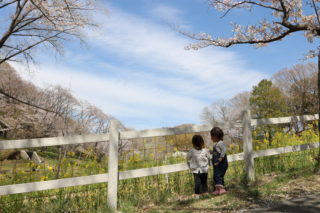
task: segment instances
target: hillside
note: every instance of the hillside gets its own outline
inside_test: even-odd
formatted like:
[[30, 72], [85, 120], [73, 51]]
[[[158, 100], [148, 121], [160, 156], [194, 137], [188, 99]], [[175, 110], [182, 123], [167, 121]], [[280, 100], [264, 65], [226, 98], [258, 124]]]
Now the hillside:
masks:
[[[36, 138], [88, 134], [96, 134], [108, 132], [108, 127], [111, 119], [115, 119], [114, 117], [105, 113], [97, 107], [87, 102], [78, 99], [72, 95], [70, 91], [58, 85], [48, 87], [43, 89], [37, 87], [33, 84], [22, 79], [16, 71], [7, 63], [0, 64], [0, 140]], [[67, 146], [60, 149], [54, 147], [53, 152], [60, 156], [68, 151], [74, 151], [80, 147]], [[108, 147], [103, 143], [97, 143], [93, 145], [95, 153], [106, 153]], [[2, 150], [0, 153], [1, 160], [4, 160], [13, 153], [16, 153], [16, 150]], [[120, 128], [125, 129], [125, 127], [122, 123]]]
[[109, 122], [113, 117], [104, 113], [102, 110], [91, 104], [80, 100], [74, 97], [70, 91], [58, 85], [49, 87], [42, 89], [37, 87], [33, 84], [22, 79], [14, 69], [8, 63], [2, 63], [0, 67], [0, 121], [2, 124], [2, 129], [7, 129], [6, 137], [11, 139], [26, 138], [51, 137], [56, 136], [95, 133], [102, 133], [107, 131], [107, 127]]

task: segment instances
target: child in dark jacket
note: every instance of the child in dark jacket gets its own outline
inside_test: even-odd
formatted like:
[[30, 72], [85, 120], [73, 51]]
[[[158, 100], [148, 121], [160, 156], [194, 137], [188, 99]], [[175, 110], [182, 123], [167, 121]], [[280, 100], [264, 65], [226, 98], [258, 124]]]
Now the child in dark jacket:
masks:
[[223, 194], [227, 191], [225, 189], [224, 178], [225, 174], [228, 168], [228, 162], [226, 152], [226, 146], [223, 141], [224, 132], [219, 127], [215, 127], [210, 131], [211, 139], [214, 143], [213, 152], [212, 150], [213, 157], [212, 159], [214, 171], [214, 180], [215, 190], [212, 194], [218, 195]]

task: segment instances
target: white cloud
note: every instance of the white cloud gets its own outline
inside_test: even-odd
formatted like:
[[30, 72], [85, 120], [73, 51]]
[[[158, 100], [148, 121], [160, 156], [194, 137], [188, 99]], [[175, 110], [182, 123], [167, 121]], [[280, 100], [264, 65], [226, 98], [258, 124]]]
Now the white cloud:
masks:
[[[86, 100], [94, 104], [103, 109], [106, 113], [111, 114], [119, 118], [126, 118], [126, 117], [143, 120], [154, 119], [160, 121], [166, 116], [177, 119], [181, 119], [186, 114], [191, 114], [200, 107], [202, 107], [205, 103], [191, 98], [177, 95], [161, 89], [151, 87], [150, 85], [141, 85], [134, 82], [122, 81], [121, 79], [113, 78], [102, 78], [83, 71], [76, 70], [59, 67], [51, 67], [46, 64], [36, 67], [37, 71], [28, 74], [22, 65], [16, 64], [12, 64], [15, 69], [21, 74], [23, 78], [35, 82], [38, 87], [45, 87], [51, 84], [56, 84], [63, 85], [71, 90], [76, 97]], [[195, 113], [192, 119], [196, 119], [198, 115]]]
[[104, 33], [93, 32], [89, 32], [89, 36], [95, 44], [105, 51], [109, 53], [111, 48], [112, 53], [125, 60], [129, 63], [147, 66], [152, 74], [157, 78], [163, 74], [169, 74], [176, 77], [169, 77], [169, 81], [178, 80], [184, 78], [189, 82], [182, 81], [174, 86], [186, 89], [191, 96], [194, 92], [188, 88], [195, 88], [183, 86], [189, 83], [194, 85], [199, 84], [205, 90], [216, 91], [223, 96], [229, 97], [241, 88], [246, 89], [251, 88], [250, 80], [253, 83], [265, 76], [255, 70], [250, 70], [246, 69], [243, 61], [231, 51], [214, 48], [209, 48], [196, 51], [187, 51], [183, 48], [191, 41], [173, 31], [166, 26], [158, 25], [151, 21], [112, 8], [109, 16], [105, 19], [104, 29]]
[[185, 19], [183, 17], [184, 13], [183, 11], [173, 7], [172, 7], [168, 5], [158, 4], [156, 5], [152, 5], [151, 9], [149, 10], [149, 14], [159, 20], [169, 24], [179, 25], [185, 27], [183, 28], [187, 28], [191, 27], [187, 24]]
[[[93, 52], [89, 54], [90, 58], [86, 67], [86, 58], [81, 57], [83, 53], [70, 50], [64, 60], [74, 64], [67, 68], [65, 64], [52, 65], [51, 63], [44, 63], [32, 77], [27, 77], [42, 87], [44, 82], [48, 84], [61, 84], [71, 89], [77, 97], [87, 100], [101, 108], [107, 113], [115, 116], [123, 121], [126, 125], [137, 128], [151, 128], [176, 125], [184, 123], [198, 123], [199, 114], [204, 106], [217, 99], [228, 98], [244, 90], [250, 89], [253, 85], [265, 76], [255, 70], [248, 70], [244, 61], [231, 51], [209, 48], [197, 51], [185, 51], [184, 47], [190, 41], [172, 30], [166, 25], [161, 25], [147, 19], [133, 15], [109, 6], [109, 15], [99, 14], [95, 17], [104, 23], [100, 31], [88, 31], [88, 45]], [[179, 21], [182, 12], [173, 8], [166, 11], [166, 6], [159, 6], [152, 11], [158, 15]], [[14, 65], [17, 69], [23, 70], [20, 66]], [[97, 69], [94, 73], [91, 69]], [[85, 64], [82, 68], [81, 63]]]

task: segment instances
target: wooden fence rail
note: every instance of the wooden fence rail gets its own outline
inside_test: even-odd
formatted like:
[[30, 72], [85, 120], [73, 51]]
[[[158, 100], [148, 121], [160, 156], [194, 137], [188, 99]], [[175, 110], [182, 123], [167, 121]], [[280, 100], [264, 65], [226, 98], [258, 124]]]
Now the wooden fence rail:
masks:
[[[98, 134], [84, 135], [70, 136], [60, 137], [44, 138], [30, 139], [12, 140], [8, 140], [0, 141], [0, 150], [7, 149], [14, 149], [31, 148], [52, 146], [67, 145], [75, 144], [92, 143], [109, 141], [109, 133], [105, 134]], [[120, 140], [129, 139], [142, 138], [149, 137], [153, 137], [166, 136], [178, 134], [184, 134], [200, 132], [205, 132], [211, 130], [212, 125], [194, 125], [187, 127], [165, 128], [152, 129], [150, 130], [134, 131], [126, 131], [120, 132]], [[270, 124], [279, 124], [295, 122], [300, 121], [308, 121], [317, 120], [319, 116], [317, 115], [312, 115], [296, 116], [275, 118], [263, 119], [251, 119], [251, 126], [265, 125]], [[242, 121], [236, 121], [225, 124], [218, 124], [214, 126], [218, 126], [224, 129], [234, 127], [238, 128], [242, 127]]]
[[[120, 140], [150, 137], [163, 136], [201, 132], [211, 131], [212, 125], [196, 125], [180, 128], [163, 128], [139, 131], [130, 131], [118, 132], [117, 121], [111, 121], [110, 134], [90, 135], [83, 135], [62, 137], [33, 139], [15, 140], [0, 141], [0, 150], [7, 149], [15, 149], [65, 145], [102, 142], [109, 141], [109, 164], [108, 173], [94, 175], [45, 181], [10, 185], [0, 186], [0, 195], [5, 195], [23, 193], [62, 188], [67, 187], [108, 182], [108, 204], [112, 209], [117, 209], [117, 202], [118, 180], [142, 177], [184, 171], [188, 170], [187, 163], [182, 163], [157, 167], [145, 168], [118, 172], [118, 145]], [[243, 128], [244, 153], [240, 153], [228, 156], [229, 161], [245, 160], [246, 170], [247, 176], [249, 180], [254, 180], [254, 158], [273, 155], [312, 149], [319, 148], [319, 141], [311, 144], [307, 144], [256, 151], [252, 151], [252, 130], [253, 126], [272, 124], [279, 124], [315, 120], [319, 118], [319, 115], [310, 115], [286, 117], [262, 119], [251, 119], [250, 111], [244, 111], [243, 121], [236, 121], [225, 123], [218, 123], [215, 125], [224, 129], [229, 128]]]
[[[109, 177], [108, 173], [104, 173], [104, 174], [67, 178], [37, 182], [10, 185], [0, 186], [0, 196], [3, 195], [15, 194], [31, 192], [69, 187], [85, 185], [109, 182]], [[176, 164], [162, 166], [124, 171], [119, 171], [119, 180], [122, 180], [136, 178], [165, 174], [184, 171], [188, 170], [188, 167], [186, 163], [180, 163]], [[253, 151], [253, 158], [282, 154], [291, 152], [295, 152], [319, 148], [319, 142], [314, 143], [300, 145], [276, 148], [265, 150]], [[236, 154], [230, 155], [229, 154], [228, 159], [229, 162], [244, 160], [244, 153], [240, 153]]]
[[12, 140], [8, 140], [0, 141], [0, 150], [11, 149], [35, 148], [38, 147], [56, 146], [65, 145], [79, 144], [88, 143], [93, 143], [100, 142], [109, 141], [109, 134], [92, 134], [90, 135], [86, 135], [68, 136], [62, 137], [42, 138], [32, 139]]

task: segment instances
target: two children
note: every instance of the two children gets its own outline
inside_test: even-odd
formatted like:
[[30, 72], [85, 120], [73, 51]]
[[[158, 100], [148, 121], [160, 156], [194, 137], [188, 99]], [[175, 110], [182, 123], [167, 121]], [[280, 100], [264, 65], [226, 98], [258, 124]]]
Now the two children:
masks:
[[[213, 151], [208, 151], [204, 146], [204, 142], [203, 138], [199, 135], [194, 135], [192, 139], [193, 149], [190, 150], [187, 155], [187, 162], [190, 169], [194, 176], [195, 195], [196, 194], [208, 193], [207, 180], [209, 165], [211, 161], [214, 169], [214, 178], [215, 190], [213, 194], [217, 195], [225, 193], [224, 180], [224, 176], [226, 172], [228, 167], [228, 163], [226, 153], [226, 147], [223, 141], [224, 132], [219, 127], [215, 127], [210, 131], [211, 139], [214, 143]], [[211, 157], [210, 152], [212, 155]]]

